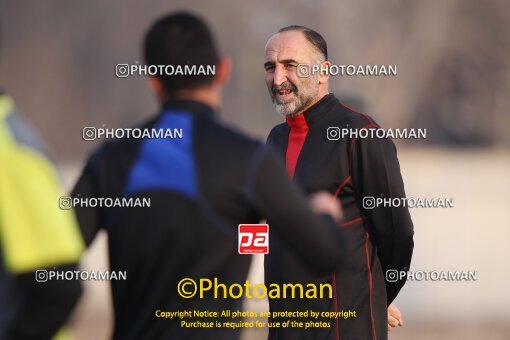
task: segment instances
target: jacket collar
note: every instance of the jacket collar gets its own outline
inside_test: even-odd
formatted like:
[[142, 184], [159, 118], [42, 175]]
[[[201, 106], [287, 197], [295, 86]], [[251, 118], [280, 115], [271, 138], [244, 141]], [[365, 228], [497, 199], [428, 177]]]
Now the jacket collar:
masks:
[[201, 103], [197, 101], [191, 100], [170, 99], [165, 102], [162, 107], [162, 112], [169, 111], [179, 112], [180, 111], [186, 112], [196, 116], [201, 117], [212, 119], [216, 116], [216, 112], [209, 106], [205, 104]]

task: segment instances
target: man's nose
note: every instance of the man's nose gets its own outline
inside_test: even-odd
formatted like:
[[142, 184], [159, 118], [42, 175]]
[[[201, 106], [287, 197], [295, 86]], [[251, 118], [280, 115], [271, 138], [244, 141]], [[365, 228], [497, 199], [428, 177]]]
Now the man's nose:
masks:
[[278, 67], [275, 67], [274, 77], [273, 81], [275, 86], [280, 86], [280, 85], [288, 80], [286, 72], [281, 66], [276, 66]]

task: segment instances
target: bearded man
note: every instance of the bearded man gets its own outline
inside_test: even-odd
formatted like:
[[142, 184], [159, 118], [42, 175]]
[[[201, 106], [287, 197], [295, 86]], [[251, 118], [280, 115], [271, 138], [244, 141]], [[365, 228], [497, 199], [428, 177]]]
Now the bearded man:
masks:
[[286, 122], [272, 128], [267, 141], [285, 161], [288, 175], [307, 193], [325, 190], [334, 195], [341, 202], [346, 220], [339, 226], [350, 245], [347, 264], [328, 276], [319, 272], [300, 259], [275, 233], [269, 242], [271, 251], [265, 258], [265, 283], [333, 284], [333, 299], [270, 299], [270, 312], [304, 311], [308, 310], [338, 312], [343, 318], [323, 320], [329, 328], [314, 324], [309, 328], [270, 328], [269, 339], [304, 339], [387, 340], [387, 330], [402, 323], [400, 312], [391, 304], [404, 284], [406, 280], [385, 280], [385, 273], [403, 272], [409, 269], [413, 248], [413, 226], [407, 207], [367, 207], [373, 198], [406, 198], [395, 146], [388, 138], [340, 138], [339, 129], [375, 129], [379, 127], [371, 117], [354, 111], [343, 105], [329, 90], [327, 69], [332, 65], [328, 60], [326, 41], [320, 34], [304, 26], [289, 26], [282, 29], [268, 40], [265, 50], [266, 83], [276, 110], [285, 117]]

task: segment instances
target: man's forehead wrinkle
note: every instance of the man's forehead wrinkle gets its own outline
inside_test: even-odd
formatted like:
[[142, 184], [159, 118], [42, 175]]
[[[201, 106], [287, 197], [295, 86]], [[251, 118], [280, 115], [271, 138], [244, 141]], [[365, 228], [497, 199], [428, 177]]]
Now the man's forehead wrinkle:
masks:
[[270, 59], [273, 60], [273, 57], [277, 61], [292, 59], [297, 60], [299, 56], [299, 58], [305, 57], [309, 55], [309, 51], [305, 47], [307, 42], [304, 36], [298, 35], [294, 35], [288, 34], [292, 32], [285, 32], [273, 36], [269, 40], [266, 46], [266, 59]]
[[296, 49], [292, 48], [287, 48], [283, 50], [269, 49], [266, 52], [266, 60], [268, 60], [276, 62], [280, 62], [284, 60], [297, 60], [302, 59], [307, 55], [301, 51], [301, 52]]

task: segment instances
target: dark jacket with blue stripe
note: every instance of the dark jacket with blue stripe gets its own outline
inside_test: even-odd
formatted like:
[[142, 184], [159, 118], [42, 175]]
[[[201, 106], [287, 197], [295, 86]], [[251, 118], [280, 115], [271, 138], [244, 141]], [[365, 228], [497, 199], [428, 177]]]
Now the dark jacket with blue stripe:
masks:
[[81, 229], [88, 245], [102, 227], [108, 234], [111, 270], [127, 270], [127, 281], [112, 281], [113, 300], [115, 317], [114, 339], [238, 339], [240, 332], [226, 329], [193, 329], [182, 327], [179, 319], [162, 319], [155, 316], [156, 311], [210, 310], [241, 309], [242, 299], [212, 298], [208, 292], [205, 298], [182, 299], [177, 292], [177, 283], [184, 278], [216, 278], [223, 284], [245, 283], [250, 263], [252, 257], [238, 254], [237, 243], [237, 230], [240, 223], [257, 223], [263, 218], [268, 218], [279, 226], [270, 230], [270, 237], [277, 234], [296, 255], [319, 271], [329, 272], [339, 265], [345, 249], [338, 229], [331, 218], [312, 214], [303, 196], [289, 182], [283, 167], [266, 147], [220, 124], [209, 107], [193, 101], [169, 101], [156, 118], [140, 128], [182, 129], [183, 139], [122, 139], [105, 143], [89, 160], [73, 192], [73, 197], [143, 197], [151, 199], [149, 208], [76, 208]]

